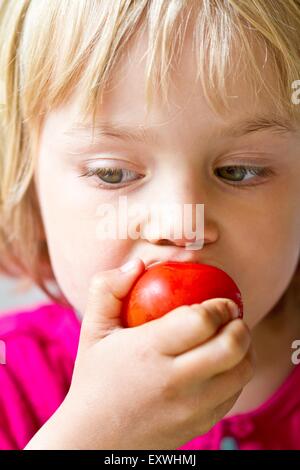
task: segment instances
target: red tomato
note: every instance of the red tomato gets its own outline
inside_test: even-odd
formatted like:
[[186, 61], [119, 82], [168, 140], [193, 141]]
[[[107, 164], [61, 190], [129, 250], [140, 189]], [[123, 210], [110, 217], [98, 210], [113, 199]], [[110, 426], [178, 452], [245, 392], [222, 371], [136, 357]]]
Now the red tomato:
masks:
[[146, 269], [143, 273], [136, 281], [127, 297], [124, 300], [122, 308], [122, 320], [123, 326], [131, 327], [136, 326], [160, 317], [179, 306], [199, 303], [211, 298], [228, 298], [233, 300], [238, 305], [240, 312], [240, 317], [243, 317], [243, 305], [240, 290], [230, 276], [222, 270], [213, 266], [203, 264], [175, 262], [167, 262], [154, 265]]

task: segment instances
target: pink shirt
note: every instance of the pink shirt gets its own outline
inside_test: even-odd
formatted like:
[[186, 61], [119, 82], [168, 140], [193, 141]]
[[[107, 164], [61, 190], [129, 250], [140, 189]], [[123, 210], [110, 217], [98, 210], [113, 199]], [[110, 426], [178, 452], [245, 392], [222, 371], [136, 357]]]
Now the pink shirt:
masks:
[[[0, 316], [0, 339], [6, 345], [6, 364], [0, 364], [0, 449], [23, 449], [30, 439], [58, 407], [63, 400], [69, 388], [79, 340], [80, 322], [74, 311], [49, 302], [21, 312], [10, 312]], [[179, 448], [190, 450], [213, 449], [300, 449], [300, 365], [294, 368], [288, 377], [272, 397], [254, 411], [226, 418], [217, 423], [207, 434], [197, 437]]]

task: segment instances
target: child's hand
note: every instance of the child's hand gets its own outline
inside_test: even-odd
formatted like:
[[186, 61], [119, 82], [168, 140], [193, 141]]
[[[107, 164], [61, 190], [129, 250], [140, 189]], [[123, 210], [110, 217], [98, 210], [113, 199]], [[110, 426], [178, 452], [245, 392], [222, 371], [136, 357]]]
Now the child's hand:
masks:
[[231, 409], [242, 389], [253, 376], [253, 355], [250, 346], [250, 332], [242, 319], [234, 319], [228, 307], [234, 303], [226, 299], [211, 299], [200, 304], [179, 307], [160, 318], [134, 328], [123, 329], [120, 325], [121, 302], [145, 267], [139, 260], [134, 270], [122, 273], [119, 269], [103, 272], [92, 280], [86, 311], [82, 324], [79, 346], [70, 389], [63, 403], [53, 416], [25, 448], [80, 449], [176, 449], [198, 435], [204, 434]]

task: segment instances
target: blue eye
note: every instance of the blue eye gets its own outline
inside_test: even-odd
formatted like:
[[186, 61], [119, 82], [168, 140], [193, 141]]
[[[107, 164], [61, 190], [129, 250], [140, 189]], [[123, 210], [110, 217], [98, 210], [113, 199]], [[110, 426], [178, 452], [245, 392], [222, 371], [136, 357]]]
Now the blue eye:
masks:
[[259, 177], [261, 178], [269, 176], [275, 173], [272, 170], [272, 169], [264, 167], [256, 167], [238, 166], [232, 165], [234, 166], [226, 166], [218, 168], [214, 170], [215, 175], [221, 178], [221, 179], [236, 183], [255, 180], [255, 177]]
[[116, 186], [122, 183], [139, 179], [144, 176], [134, 171], [121, 168], [115, 168], [106, 167], [100, 168], [90, 169], [84, 173], [79, 176], [82, 177], [88, 177], [97, 176], [99, 179], [98, 185], [103, 188], [104, 187], [108, 189], [114, 189], [113, 186], [120, 187]]

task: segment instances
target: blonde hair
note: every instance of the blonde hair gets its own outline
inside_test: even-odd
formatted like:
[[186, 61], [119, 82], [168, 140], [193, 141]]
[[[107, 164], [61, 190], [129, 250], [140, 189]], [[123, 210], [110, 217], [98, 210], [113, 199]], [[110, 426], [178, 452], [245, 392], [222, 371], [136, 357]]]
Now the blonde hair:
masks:
[[[208, 101], [216, 112], [227, 108], [227, 76], [234, 76], [246, 57], [253, 73], [247, 75], [254, 98], [260, 89], [267, 94], [277, 112], [299, 121], [299, 108], [291, 100], [291, 84], [300, 77], [299, 41], [300, 21], [300, 5], [298, 0], [167, 0], [42, 0], [0, 0], [0, 233], [0, 269], [11, 276], [25, 276], [31, 279], [53, 299], [63, 301], [62, 297], [52, 296], [46, 283], [54, 279], [44, 234], [43, 225], [33, 181], [33, 176], [39, 136], [44, 116], [53, 109], [67, 102], [76, 87], [80, 88], [80, 110], [85, 119], [92, 115], [95, 123], [97, 109], [114, 67], [130, 39], [135, 38], [147, 27], [148, 41], [145, 94], [148, 108], [152, 103], [154, 94], [161, 93], [164, 101], [168, 100], [168, 86], [172, 70], [171, 64], [179, 59], [188, 22], [193, 17], [193, 52], [197, 65], [197, 75]], [[272, 87], [263, 79], [264, 64], [259, 65], [255, 50], [258, 45], [267, 63], [272, 66], [274, 81]], [[233, 58], [233, 50], [238, 44], [239, 60]]]

